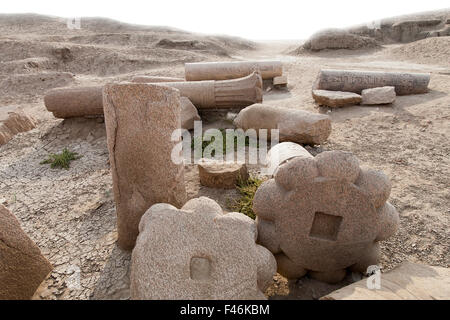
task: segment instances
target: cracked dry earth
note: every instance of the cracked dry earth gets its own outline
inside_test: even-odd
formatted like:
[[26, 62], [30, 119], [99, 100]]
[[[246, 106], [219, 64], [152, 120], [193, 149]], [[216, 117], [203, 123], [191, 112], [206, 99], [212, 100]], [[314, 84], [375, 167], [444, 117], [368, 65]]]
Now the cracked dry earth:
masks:
[[[330, 114], [333, 122], [333, 130], [328, 142], [321, 146], [307, 149], [314, 155], [324, 150], [344, 150], [354, 153], [363, 165], [384, 171], [391, 179], [393, 185], [390, 201], [400, 213], [400, 228], [396, 235], [383, 243], [381, 264], [383, 272], [391, 269], [405, 260], [446, 267], [450, 266], [449, 244], [450, 240], [450, 125], [450, 81], [448, 59], [440, 59], [429, 64], [418, 61], [409, 61], [390, 54], [391, 45], [380, 50], [350, 52], [342, 50], [311, 55], [294, 56], [285, 54], [290, 48], [291, 43], [267, 43], [258, 45], [257, 49], [241, 51], [235, 54], [234, 58], [261, 59], [282, 59], [289, 82], [288, 90], [265, 92], [264, 103]], [[0, 146], [0, 201], [18, 217], [24, 230], [39, 247], [44, 255], [53, 264], [54, 269], [35, 294], [35, 299], [129, 299], [129, 271], [130, 253], [120, 250], [116, 245], [115, 211], [104, 124], [101, 119], [55, 119], [46, 111], [42, 99], [45, 92], [35, 90], [31, 103], [29, 91], [26, 96], [16, 95], [15, 102], [36, 117], [40, 123], [35, 129], [17, 135], [5, 145]], [[393, 105], [375, 107], [353, 106], [332, 110], [316, 107], [311, 97], [311, 86], [320, 68], [349, 68], [422, 72], [431, 72], [430, 92], [426, 94], [399, 97]], [[328, 285], [306, 278], [292, 283], [276, 274], [273, 284], [266, 293], [271, 299], [316, 299], [355, 280], [353, 274], [337, 285]], [[199, 186], [197, 167], [188, 165], [184, 174], [189, 198], [208, 196], [217, 201], [226, 211], [229, 199], [239, 196], [236, 190], [222, 191]], [[83, 156], [72, 163], [69, 170], [58, 170], [39, 163], [51, 153], [61, 152], [64, 147]], [[179, 76], [183, 74], [183, 63], [173, 63], [164, 68], [140, 70], [151, 75]], [[75, 84], [105, 83], [111, 79], [77, 74]], [[218, 121], [208, 125], [222, 128], [228, 124]], [[257, 167], [251, 171], [258, 173]]]

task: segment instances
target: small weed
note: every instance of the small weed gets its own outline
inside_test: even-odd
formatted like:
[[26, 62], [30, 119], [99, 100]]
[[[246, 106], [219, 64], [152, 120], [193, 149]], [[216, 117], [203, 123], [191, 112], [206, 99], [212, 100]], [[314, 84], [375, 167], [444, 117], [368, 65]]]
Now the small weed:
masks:
[[42, 164], [51, 164], [51, 168], [60, 168], [69, 169], [71, 160], [72, 161], [81, 158], [76, 152], [72, 152], [70, 151], [66, 148], [64, 148], [62, 152], [59, 154], [50, 154], [48, 158], [39, 163]]
[[256, 192], [259, 187], [265, 180], [254, 176], [249, 176], [251, 177], [247, 180], [238, 179], [238, 182], [236, 187], [241, 195], [240, 199], [236, 200], [232, 200], [231, 204], [229, 205], [230, 209], [240, 212], [248, 216], [253, 219], [256, 218], [255, 214], [252, 209], [253, 203], [253, 199]]
[[[222, 134], [222, 140], [223, 142], [222, 151], [225, 156], [227, 149], [226, 140], [227, 134], [226, 129], [219, 129]], [[206, 140], [201, 140], [202, 152], [202, 157], [206, 147], [211, 144], [215, 141], [215, 137], [213, 136], [210, 141]], [[191, 141], [191, 147], [193, 151], [195, 147], [195, 142], [203, 138], [201, 137], [193, 137]], [[237, 151], [238, 137], [234, 135], [234, 150]], [[249, 136], [245, 136], [245, 145], [246, 147], [250, 146], [250, 140]], [[215, 151], [214, 149], [211, 155], [213, 156], [215, 155]], [[256, 143], [257, 147], [259, 147], [259, 144], [257, 140]], [[242, 133], [238, 133], [241, 134], [242, 136]]]

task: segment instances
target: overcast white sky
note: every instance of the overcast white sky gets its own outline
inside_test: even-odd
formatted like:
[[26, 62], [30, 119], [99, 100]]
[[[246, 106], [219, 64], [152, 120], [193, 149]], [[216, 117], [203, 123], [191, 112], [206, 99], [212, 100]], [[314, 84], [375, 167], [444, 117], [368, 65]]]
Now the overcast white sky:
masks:
[[152, 0], [141, 1], [133, 0], [56, 0], [0, 0], [0, 13], [37, 13], [65, 17], [73, 17], [98, 16], [111, 18], [125, 22], [138, 24], [170, 26], [194, 32], [233, 35], [256, 40], [295, 39], [303, 39], [320, 29], [331, 27], [344, 27], [367, 22], [387, 17], [423, 11], [441, 9], [450, 7], [449, 0], [414, 0], [406, 1], [384, 0], [310, 0], [306, 1], [282, 0], [163, 0], [156, 1]]

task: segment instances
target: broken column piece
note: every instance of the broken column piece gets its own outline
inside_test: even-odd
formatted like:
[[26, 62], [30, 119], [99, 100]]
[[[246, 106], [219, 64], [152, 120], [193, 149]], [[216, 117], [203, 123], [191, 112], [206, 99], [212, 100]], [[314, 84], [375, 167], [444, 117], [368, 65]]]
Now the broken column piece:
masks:
[[53, 267], [42, 254], [38, 247], [26, 234], [22, 229], [18, 220], [6, 207], [0, 204], [0, 300], [26, 300], [31, 299], [34, 293], [41, 283], [51, 271]]
[[[237, 79], [220, 81], [202, 81], [180, 82], [160, 82], [156, 84], [175, 88], [179, 90], [181, 95], [188, 98], [197, 108], [215, 108], [244, 107], [258, 102], [262, 102], [262, 81], [261, 77], [258, 73], [254, 73], [249, 76]], [[45, 95], [44, 100], [46, 108], [57, 118], [65, 118], [103, 115], [102, 86], [93, 86], [91, 87], [67, 88], [60, 88], [51, 90]]]
[[[321, 298], [321, 300], [450, 300], [450, 268], [431, 266], [406, 261], [392, 270], [385, 273], [375, 270], [375, 274], [366, 279], [361, 280], [345, 287], [339, 289]], [[375, 287], [378, 283], [379, 287]], [[376, 279], [377, 275], [380, 278]]]
[[305, 149], [300, 155], [281, 162], [275, 171], [273, 178], [263, 183], [256, 192], [253, 203], [253, 209], [257, 217], [258, 233], [258, 242], [270, 250], [276, 256], [279, 273], [289, 279], [299, 278], [307, 274], [318, 280], [332, 283], [341, 281], [345, 277], [347, 267], [356, 272], [366, 272], [368, 266], [378, 264], [380, 252], [379, 242], [392, 236], [398, 228], [399, 218], [397, 211], [387, 200], [390, 194], [391, 186], [389, 179], [381, 172], [374, 170], [360, 167], [358, 159], [350, 153], [339, 151], [325, 151], [315, 157], [309, 156]]
[[313, 90], [319, 89], [324, 90], [351, 92], [361, 94], [362, 90], [379, 87], [389, 86], [393, 86], [397, 95], [419, 94], [428, 92], [428, 86], [430, 79], [430, 74], [422, 73], [389, 72], [371, 71], [343, 70], [327, 70], [320, 71], [314, 85]]
[[182, 164], [175, 164], [171, 157], [172, 149], [181, 141], [171, 141], [172, 133], [180, 127], [180, 99], [179, 92], [175, 89], [153, 84], [129, 84], [109, 84], [105, 86], [103, 94], [108, 148], [112, 174], [114, 195], [117, 215], [118, 245], [124, 249], [133, 249], [138, 232], [138, 227], [140, 219], [147, 209], [154, 204], [162, 202], [172, 204], [179, 207], [183, 205], [186, 199], [186, 194], [184, 182], [184, 168]]
[[52, 89], [45, 94], [44, 101], [45, 105], [48, 111], [52, 112], [56, 118], [65, 118], [103, 115], [103, 107], [102, 92], [103, 86], [91, 86], [87, 87], [61, 88]]
[[270, 61], [240, 61], [218, 62], [211, 62], [189, 63], [185, 63], [185, 77], [187, 81], [214, 80], [226, 80], [244, 77], [256, 71], [259, 72], [264, 80], [273, 78], [282, 75], [282, 65], [281, 61]]

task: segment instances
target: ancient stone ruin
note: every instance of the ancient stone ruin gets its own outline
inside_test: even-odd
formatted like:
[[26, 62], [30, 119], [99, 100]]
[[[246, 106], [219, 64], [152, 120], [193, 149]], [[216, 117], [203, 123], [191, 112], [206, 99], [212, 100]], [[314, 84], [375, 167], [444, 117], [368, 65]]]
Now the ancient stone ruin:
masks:
[[331, 107], [341, 107], [349, 105], [353, 105], [360, 104], [362, 100], [361, 95], [351, 92], [334, 91], [326, 90], [313, 90], [312, 95], [315, 101], [320, 105]]
[[172, 149], [179, 141], [172, 141], [172, 133], [180, 127], [180, 96], [178, 90], [159, 85], [134, 83], [132, 84], [109, 84], [105, 86], [103, 93], [103, 99], [108, 148], [109, 152], [117, 217], [118, 243], [123, 249], [132, 249], [138, 234], [138, 227], [141, 217], [151, 205], [162, 202], [182, 206], [186, 200], [186, 196], [184, 183], [183, 166], [174, 163], [171, 158]]
[[31, 130], [35, 128], [37, 123], [35, 119], [31, 116], [26, 113], [22, 110], [14, 106], [2, 108], [3, 113], [0, 113], [0, 145], [6, 144], [10, 140], [18, 133], [25, 132]]
[[[399, 220], [398, 214], [393, 206], [387, 202], [391, 187], [389, 180], [383, 173], [372, 169], [360, 168], [358, 159], [350, 153], [339, 151], [331, 151], [323, 152], [314, 157], [306, 152], [280, 163], [275, 171], [273, 178], [263, 183], [256, 192], [253, 204], [254, 211], [257, 216], [258, 234], [258, 242], [270, 250], [276, 257], [279, 273], [290, 279], [299, 278], [307, 274], [316, 279], [327, 282], [337, 282], [343, 279], [348, 268], [354, 271], [365, 272], [368, 266], [377, 264], [379, 257], [379, 242], [388, 238], [394, 234], [398, 226]], [[282, 149], [283, 142], [277, 147]]]
[[362, 90], [361, 96], [362, 98], [361, 104], [367, 105], [371, 105], [388, 104], [395, 102], [396, 96], [395, 87], [389, 86], [385, 86], [387, 87], [382, 87]]
[[51, 271], [53, 267], [41, 253], [39, 248], [26, 234], [22, 229], [18, 220], [6, 207], [0, 204], [0, 296], [0, 300], [26, 300], [31, 298], [38, 287], [41, 283]]
[[206, 197], [189, 200], [180, 210], [169, 204], [155, 204], [143, 216], [139, 226], [139, 235], [132, 256], [131, 279], [131, 299], [265, 299], [264, 293], [276, 271], [276, 261], [267, 249], [255, 243], [257, 232], [255, 222], [247, 216], [236, 212], [225, 214], [216, 202]]
[[254, 104], [240, 111], [234, 121], [235, 126], [244, 130], [250, 129], [254, 129], [258, 132], [261, 128], [268, 130], [268, 138], [270, 138], [270, 129], [279, 129], [279, 137], [280, 141], [291, 141], [306, 144], [321, 144], [327, 139], [331, 132], [331, 121], [329, 116], [296, 109], [286, 108], [263, 104]]
[[313, 89], [350, 92], [361, 94], [362, 90], [379, 87], [389, 86], [393, 86], [397, 95], [419, 94], [428, 92], [428, 86], [430, 79], [430, 74], [418, 73], [385, 72], [373, 71], [337, 70], [324, 69], [319, 73], [315, 83]]
[[282, 76], [282, 65], [281, 61], [232, 61], [230, 62], [210, 62], [188, 63], [185, 64], [185, 76], [187, 81], [214, 80], [223, 80], [234, 79], [244, 77], [254, 72], [260, 72], [262, 79], [272, 79], [279, 76]]

